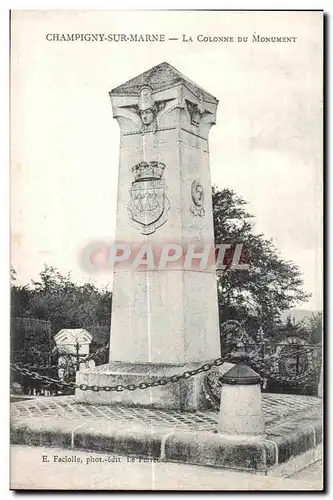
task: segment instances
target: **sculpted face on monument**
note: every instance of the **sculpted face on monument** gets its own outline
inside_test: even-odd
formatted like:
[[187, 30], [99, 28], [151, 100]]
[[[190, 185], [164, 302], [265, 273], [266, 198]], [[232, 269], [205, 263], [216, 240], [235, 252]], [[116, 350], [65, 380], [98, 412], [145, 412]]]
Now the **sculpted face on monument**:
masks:
[[196, 205], [201, 206], [203, 203], [203, 187], [199, 184], [197, 184], [193, 193], [193, 200]]
[[151, 88], [148, 86], [143, 86], [140, 92], [139, 98], [138, 109], [139, 113], [143, 126], [143, 132], [151, 131], [150, 126], [154, 127], [154, 133], [156, 126], [156, 105], [153, 97]]
[[155, 119], [155, 116], [153, 110], [150, 108], [140, 112], [141, 119], [144, 125], [148, 126], [152, 124]]
[[193, 202], [190, 208], [192, 214], [196, 217], [203, 217], [205, 213], [205, 210], [203, 206], [204, 202], [204, 191], [203, 187], [200, 182], [196, 181], [193, 181], [191, 188], [191, 192], [192, 202]]

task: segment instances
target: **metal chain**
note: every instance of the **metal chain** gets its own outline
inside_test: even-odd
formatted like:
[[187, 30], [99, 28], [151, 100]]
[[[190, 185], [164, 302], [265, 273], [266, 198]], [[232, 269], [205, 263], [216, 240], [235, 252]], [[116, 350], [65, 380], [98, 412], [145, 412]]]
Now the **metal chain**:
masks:
[[96, 357], [105, 352], [109, 349], [110, 345], [109, 343], [104, 346], [103, 346], [95, 351], [95, 352], [90, 354], [85, 358], [81, 361], [80, 360], [80, 364], [83, 363], [84, 363], [95, 357]]
[[[301, 345], [297, 344], [289, 345], [277, 343], [272, 343], [272, 345], [277, 346], [281, 345], [282, 346], [290, 347], [293, 355], [301, 354], [307, 351], [314, 351], [322, 347], [321, 343], [315, 344]], [[79, 364], [82, 364], [106, 352], [109, 348], [110, 344], [109, 343], [104, 346], [100, 348], [83, 359], [79, 361]], [[22, 364], [21, 367], [35, 369], [44, 370], [49, 369], [58, 369], [60, 364], [46, 365], [36, 365]], [[287, 349], [283, 349], [278, 358], [289, 357], [290, 353], [283, 351], [287, 351]], [[238, 342], [226, 342], [225, 345], [238, 345]], [[258, 347], [258, 352], [264, 347], [271, 344], [264, 344]], [[246, 347], [246, 345], [257, 346], [254, 342], [253, 344], [243, 343]], [[250, 353], [251, 358], [256, 354]], [[69, 355], [68, 353], [64, 353], [63, 356]], [[274, 357], [273, 353], [270, 357]]]
[[[104, 346], [98, 349], [81, 360], [80, 360], [78, 364], [82, 364], [96, 357], [97, 357], [109, 349], [110, 344], [109, 343]], [[24, 364], [20, 365], [22, 368], [26, 368], [43, 370], [58, 369], [62, 367], [58, 364], [48, 365], [35, 365]], [[75, 356], [75, 354], [71, 354], [64, 352], [65, 353], [60, 353], [60, 356], [63, 356], [67, 358]], [[76, 360], [72, 363], [76, 364]]]
[[257, 363], [253, 366], [259, 373], [263, 378], [267, 378], [275, 381], [281, 383], [287, 383], [293, 385], [297, 385], [303, 382], [307, 381], [312, 374], [318, 370], [321, 366], [321, 360], [318, 362], [313, 364], [310, 369], [305, 372], [305, 373], [294, 376], [289, 376], [277, 375], [268, 370], [267, 369], [267, 365], [263, 362]]
[[[62, 386], [77, 389], [99, 391], [112, 391], [121, 392], [124, 390], [132, 391], [138, 389], [144, 390], [150, 387], [160, 386], [165, 385], [171, 382], [175, 383], [182, 379], [186, 379], [205, 371], [209, 371], [212, 367], [221, 365], [228, 360], [228, 356], [215, 359], [213, 362], [207, 363], [196, 369], [187, 371], [181, 374], [161, 378], [154, 381], [146, 382], [142, 382], [136, 385], [135, 384], [108, 386], [101, 386], [81, 384], [77, 384], [74, 382], [66, 382], [29, 370], [32, 368], [44, 369], [59, 368], [59, 365], [50, 365], [39, 366], [19, 365], [15, 362], [11, 366], [12, 369], [35, 380], [39, 380], [52, 385]], [[265, 356], [264, 360], [260, 359], [257, 355], [265, 345], [261, 345], [249, 354], [250, 358], [249, 361], [262, 377], [272, 379], [281, 383], [298, 384], [308, 379], [311, 374], [319, 368], [321, 364], [321, 360], [317, 363], [312, 365], [305, 373], [291, 377], [272, 374], [267, 365], [267, 363], [271, 362], [275, 355]], [[298, 344], [292, 346], [292, 354], [303, 353], [315, 350], [321, 348], [321, 344], [308, 345], [307, 347]], [[80, 364], [84, 363], [105, 352], [109, 348], [109, 344], [107, 344], [85, 358], [78, 363]], [[289, 357], [290, 353], [280, 353], [278, 360]]]
[[76, 389], [81, 389], [82, 391], [91, 390], [96, 392], [100, 391], [104, 391], [108, 392], [112, 391], [121, 392], [125, 390], [133, 391], [139, 389], [144, 390], [151, 387], [162, 386], [172, 382], [175, 383], [183, 379], [187, 379], [202, 372], [208, 372], [213, 367], [222, 365], [226, 360], [225, 356], [224, 358], [218, 358], [211, 362], [204, 364], [198, 368], [193, 370], [189, 370], [177, 375], [173, 375], [169, 377], [163, 377], [154, 381], [144, 382], [137, 384], [131, 384], [123, 385], [119, 384], [114, 386], [102, 386], [81, 384], [77, 384], [74, 382], [66, 382], [46, 376], [41, 375], [35, 372], [29, 370], [16, 364], [11, 364], [11, 369], [15, 370], [24, 375], [28, 375], [30, 378], [46, 382], [50, 385], [54, 385], [68, 387]]

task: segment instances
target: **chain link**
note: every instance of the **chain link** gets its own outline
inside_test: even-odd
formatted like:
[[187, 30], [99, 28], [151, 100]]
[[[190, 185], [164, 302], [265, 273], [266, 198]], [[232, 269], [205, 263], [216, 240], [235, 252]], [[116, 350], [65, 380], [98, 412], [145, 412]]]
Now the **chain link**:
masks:
[[[254, 353], [250, 351], [250, 357], [252, 358], [265, 347], [269, 345], [279, 346], [286, 347], [286, 349], [283, 349], [279, 355], [280, 359], [284, 357], [289, 358], [291, 353], [287, 351], [290, 349], [292, 355], [303, 354], [307, 351], [314, 351], [322, 348], [322, 344], [308, 344], [304, 345], [300, 344], [291, 344], [275, 343], [273, 342], [260, 345]], [[78, 362], [78, 364], [82, 364], [101, 355], [109, 349], [110, 344], [109, 343], [94, 352], [88, 355], [84, 358]], [[48, 365], [37, 365], [23, 364], [19, 366], [26, 368], [43, 370], [58, 369], [61, 367], [59, 364]], [[77, 364], [72, 361], [72, 357], [76, 355], [73, 354], [64, 353], [60, 355], [70, 358], [72, 363]], [[224, 344], [227, 345], [232, 345], [237, 346], [238, 342], [231, 341]], [[249, 346], [253, 347], [257, 345], [254, 343], [244, 343], [244, 346]], [[273, 353], [270, 357], [274, 357]]]
[[151, 387], [163, 386], [169, 383], [176, 383], [183, 379], [187, 379], [202, 372], [207, 372], [214, 366], [221, 366], [226, 360], [226, 358], [218, 358], [211, 362], [203, 364], [203, 365], [196, 369], [186, 371], [181, 374], [173, 375], [169, 377], [163, 377], [159, 379], [140, 383], [136, 385], [132, 384], [123, 385], [119, 384], [114, 386], [102, 386], [81, 384], [77, 384], [74, 382], [66, 382], [31, 371], [28, 368], [20, 366], [15, 363], [11, 364], [11, 369], [12, 369], [35, 380], [45, 382], [50, 385], [54, 385], [68, 387], [75, 389], [79, 389], [83, 391], [91, 390], [95, 392], [104, 391], [111, 392], [109, 391], [121, 392], [125, 390], [133, 391], [139, 389], [144, 390]]
[[268, 366], [267, 361], [271, 361], [269, 359], [261, 360], [256, 359], [256, 361], [252, 360], [252, 367], [260, 374], [262, 378], [270, 379], [280, 383], [286, 383], [292, 385], [298, 385], [307, 381], [313, 373], [318, 372], [321, 367], [322, 361], [320, 358], [317, 362], [313, 362], [310, 368], [303, 373], [291, 376], [277, 374]]
[[[91, 390], [95, 392], [102, 391], [109, 391], [121, 392], [125, 390], [132, 391], [139, 389], [144, 390], [151, 387], [163, 386], [169, 383], [176, 383], [183, 379], [187, 379], [200, 373], [209, 371], [213, 367], [221, 366], [224, 362], [229, 360], [228, 356], [224, 356], [216, 359], [210, 363], [206, 363], [196, 369], [186, 371], [181, 374], [173, 375], [169, 377], [163, 377], [159, 379], [140, 383], [136, 385], [134, 384], [107, 386], [103, 386], [80, 384], [73, 382], [67, 382], [44, 375], [38, 373], [29, 369], [34, 368], [26, 365], [21, 366], [16, 363], [10, 364], [12, 369], [32, 379], [41, 381], [50, 385], [56, 385], [60, 387], [66, 387], [74, 389], [79, 389], [84, 391]], [[278, 358], [273, 354], [262, 359], [257, 354], [263, 349], [262, 345], [255, 350], [249, 353], [249, 362], [259, 373], [262, 377], [274, 380], [281, 383], [299, 384], [307, 380], [312, 374], [320, 368], [321, 364], [321, 359], [316, 363], [312, 363], [312, 366], [305, 373], [294, 376], [290, 376], [276, 375], [270, 370], [268, 365], [274, 359], [279, 361], [285, 357], [289, 357], [290, 353], [284, 355], [280, 354]], [[80, 364], [85, 362], [101, 354], [109, 348], [109, 344], [107, 344], [81, 361]], [[322, 346], [319, 344], [315, 344], [305, 349], [301, 345], [297, 345], [297, 350], [299, 347], [299, 352], [304, 354], [307, 351], [313, 351]], [[39, 366], [38, 369], [50, 369], [52, 366]], [[292, 346], [293, 350], [292, 354], [295, 354], [294, 346]], [[60, 368], [57, 364], [52, 367]]]
[[90, 354], [85, 358], [81, 361], [78, 363], [84, 363], [104, 353], [109, 349], [110, 345], [109, 343], [95, 351], [95, 352]]
[[[98, 349], [94, 352], [88, 355], [84, 358], [79, 361], [78, 364], [82, 364], [101, 355], [109, 349], [110, 344], [109, 343], [104, 346]], [[63, 367], [57, 363], [52, 365], [46, 364], [48, 365], [34, 365], [24, 364], [20, 365], [21, 367], [33, 369], [45, 370], [58, 369]], [[73, 361], [73, 357], [75, 357], [75, 354], [71, 354], [67, 352], [63, 352], [65, 353], [60, 353], [60, 357], [61, 356], [66, 358], [66, 365], [71, 364], [75, 365], [78, 363], [75, 361]]]

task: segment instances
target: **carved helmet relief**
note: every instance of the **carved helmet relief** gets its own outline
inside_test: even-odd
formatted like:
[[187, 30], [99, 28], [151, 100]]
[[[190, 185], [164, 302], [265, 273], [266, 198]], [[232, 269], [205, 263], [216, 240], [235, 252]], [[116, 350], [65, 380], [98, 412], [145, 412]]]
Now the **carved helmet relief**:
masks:
[[142, 122], [143, 130], [144, 131], [151, 126], [155, 122], [156, 124], [156, 116], [157, 112], [156, 105], [153, 98], [151, 88], [148, 86], [143, 86], [140, 92], [139, 99], [138, 108], [140, 117]]
[[147, 132], [151, 132], [155, 133], [158, 129], [157, 118], [158, 113], [165, 107], [165, 101], [156, 101], [154, 100], [151, 87], [146, 85], [141, 88], [139, 95], [139, 99], [138, 104], [136, 110], [140, 117], [142, 124], [141, 132], [144, 134]]

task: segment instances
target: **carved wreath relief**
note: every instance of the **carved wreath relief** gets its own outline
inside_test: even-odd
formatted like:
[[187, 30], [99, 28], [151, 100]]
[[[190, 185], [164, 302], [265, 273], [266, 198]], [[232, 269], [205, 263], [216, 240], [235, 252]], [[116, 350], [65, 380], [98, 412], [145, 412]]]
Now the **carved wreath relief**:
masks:
[[203, 217], [205, 214], [205, 210], [203, 206], [204, 202], [204, 191], [203, 187], [200, 182], [194, 180], [191, 186], [191, 191], [192, 203], [190, 209], [191, 213], [196, 217]]
[[140, 230], [141, 234], [151, 234], [159, 227], [166, 222], [169, 209], [170, 209], [170, 203], [165, 193], [165, 182], [162, 177], [165, 167], [165, 163], [154, 161], [142, 162], [135, 165], [132, 169], [135, 180], [130, 191], [131, 199], [128, 206], [129, 215], [133, 225]]

